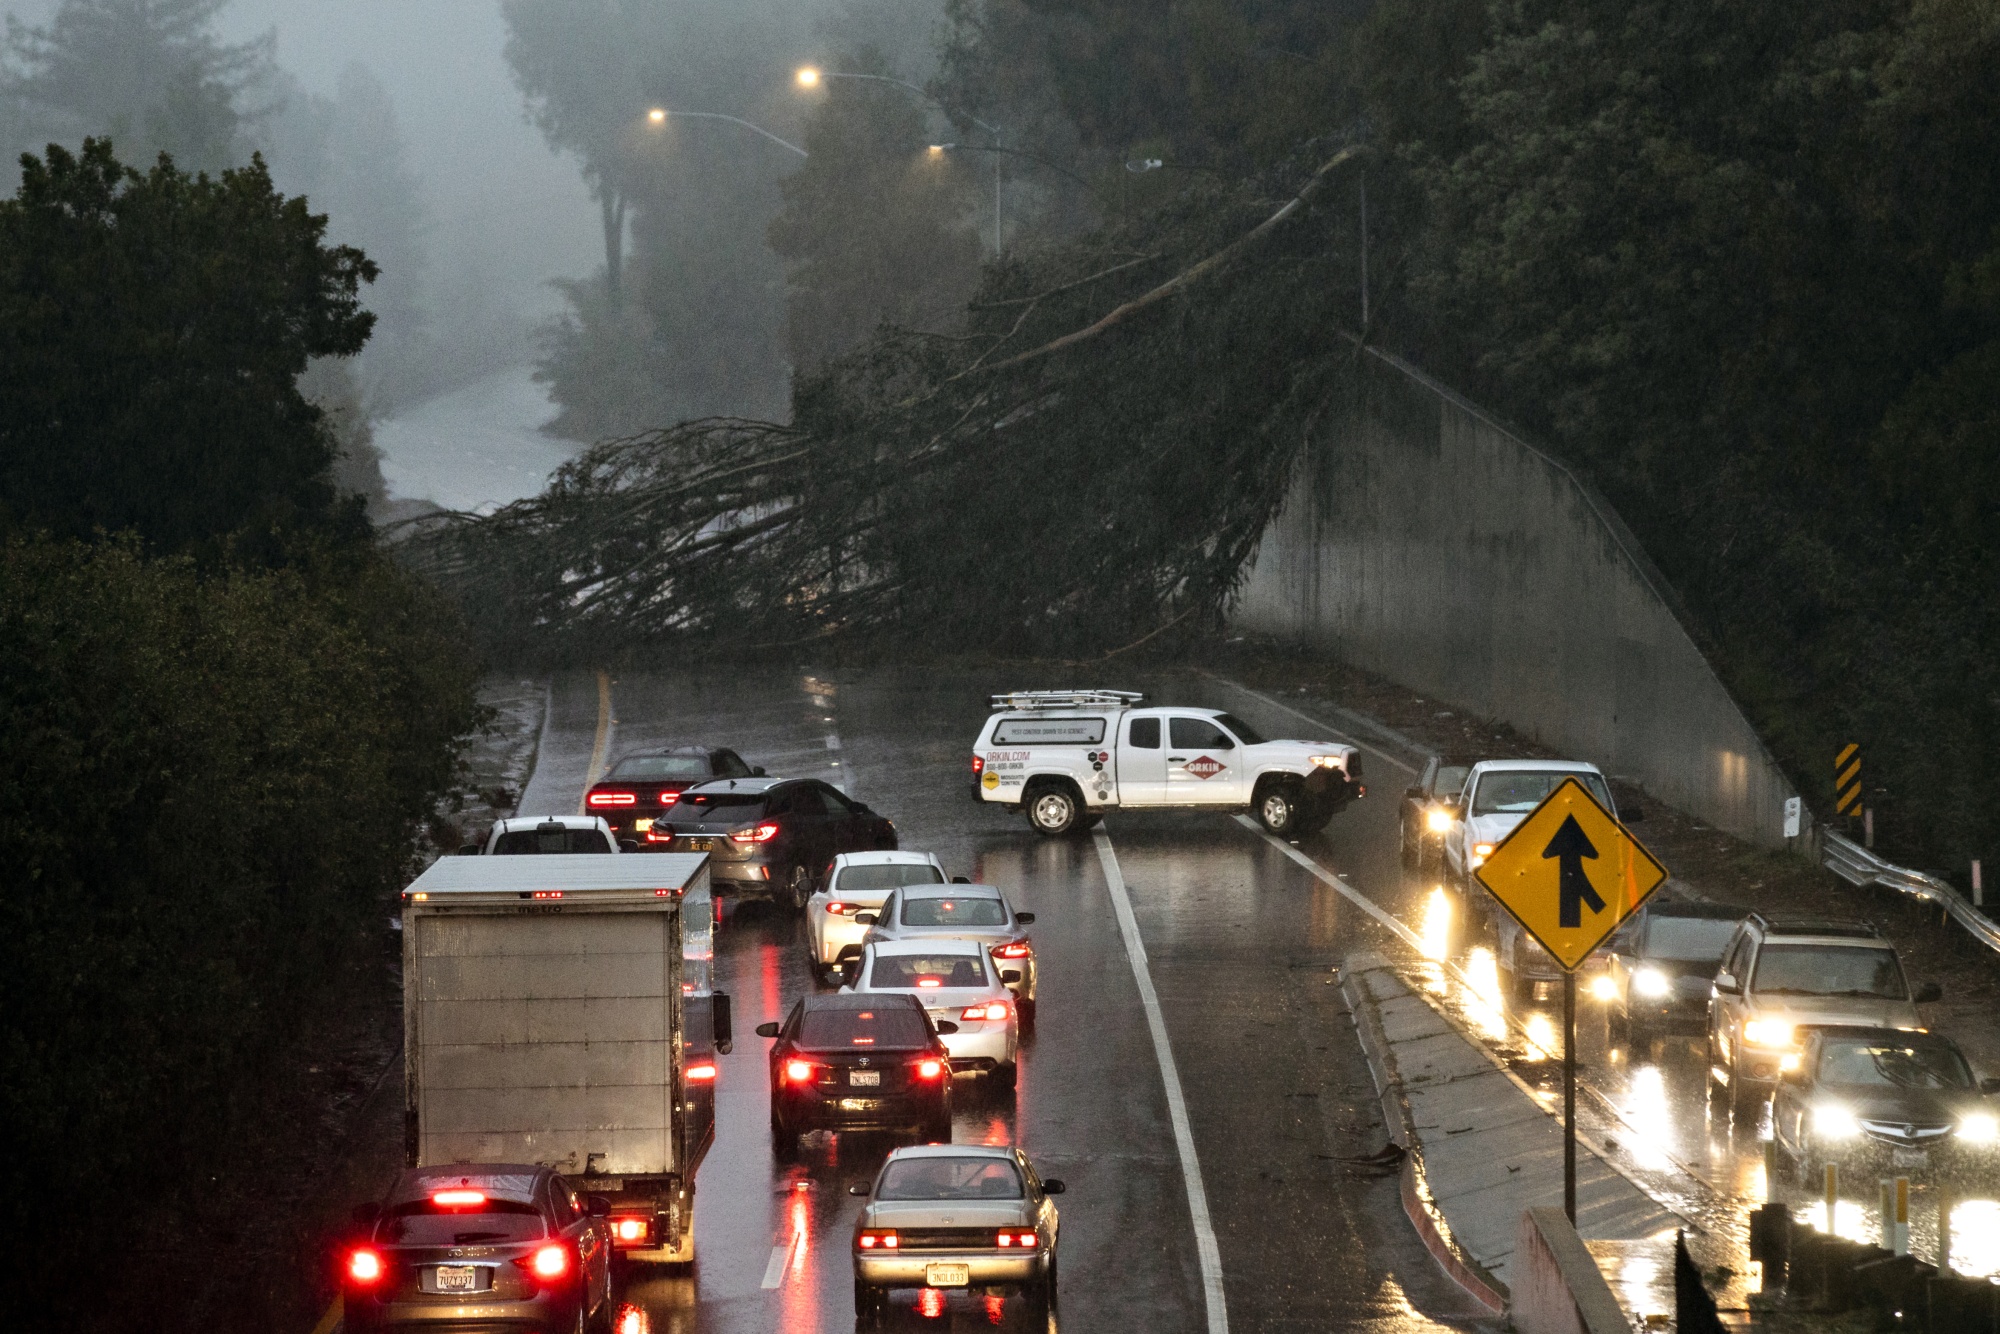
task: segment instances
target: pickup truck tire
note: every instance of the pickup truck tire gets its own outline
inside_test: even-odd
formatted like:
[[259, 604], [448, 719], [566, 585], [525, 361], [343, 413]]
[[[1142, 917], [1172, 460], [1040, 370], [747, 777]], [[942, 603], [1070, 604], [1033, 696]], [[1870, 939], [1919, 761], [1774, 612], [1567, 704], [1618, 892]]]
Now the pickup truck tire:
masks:
[[1284, 838], [1298, 834], [1308, 806], [1302, 781], [1293, 776], [1264, 782], [1253, 797], [1253, 810], [1260, 824], [1270, 833]]
[[1041, 780], [1030, 784], [1023, 798], [1023, 807], [1033, 828], [1045, 837], [1061, 837], [1080, 832], [1086, 827], [1084, 804], [1080, 793], [1070, 784], [1053, 780]]

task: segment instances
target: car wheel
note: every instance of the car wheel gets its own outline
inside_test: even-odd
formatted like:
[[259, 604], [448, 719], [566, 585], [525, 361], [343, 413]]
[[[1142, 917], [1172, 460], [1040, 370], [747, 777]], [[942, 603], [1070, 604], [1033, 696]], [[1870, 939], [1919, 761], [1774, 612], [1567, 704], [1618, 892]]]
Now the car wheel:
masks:
[[787, 912], [795, 916], [803, 916], [809, 899], [813, 891], [810, 874], [802, 863], [792, 868], [785, 882], [782, 900]]
[[1035, 789], [1024, 799], [1029, 820], [1037, 832], [1048, 837], [1060, 837], [1080, 830], [1083, 814], [1081, 803], [1073, 792], [1062, 786], [1047, 784]]
[[1279, 782], [1268, 785], [1256, 801], [1256, 814], [1259, 822], [1269, 833], [1283, 837], [1296, 833], [1304, 803], [1302, 789], [1294, 782]]
[[1034, 1028], [1036, 1020], [1037, 1002], [1031, 998], [1025, 998], [1017, 1000], [1017, 1010], [1019, 1017], [1020, 1026], [1023, 1031], [1029, 1031]]
[[993, 1067], [991, 1073], [992, 1082], [996, 1088], [1011, 1090], [1016, 1087], [1018, 1080], [1018, 1062], [1012, 1062]]
[[886, 1294], [878, 1287], [864, 1283], [857, 1279], [854, 1286], [854, 1303], [857, 1322], [865, 1326], [872, 1325], [880, 1316], [884, 1308]]
[[592, 1314], [589, 1325], [597, 1334], [613, 1334], [618, 1306], [616, 1291], [617, 1267], [607, 1262], [605, 1272], [605, 1284], [602, 1296], [597, 1308]]
[[798, 1145], [798, 1135], [783, 1124], [777, 1115], [773, 1113], [770, 1120], [771, 1145], [774, 1158], [780, 1162], [789, 1162], [796, 1157]]
[[1401, 864], [1405, 869], [1418, 870], [1421, 865], [1421, 844], [1412, 841], [1407, 824], [1400, 833], [1400, 852]]

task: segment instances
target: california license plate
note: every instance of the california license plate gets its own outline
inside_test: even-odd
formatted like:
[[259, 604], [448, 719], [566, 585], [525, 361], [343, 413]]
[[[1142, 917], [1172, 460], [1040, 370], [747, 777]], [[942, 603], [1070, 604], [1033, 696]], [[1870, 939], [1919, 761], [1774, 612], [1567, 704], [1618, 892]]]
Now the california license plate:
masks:
[[879, 1087], [881, 1083], [881, 1072], [873, 1070], [850, 1070], [848, 1077], [848, 1084], [853, 1087]]
[[926, 1267], [925, 1282], [929, 1287], [963, 1287], [969, 1284], [969, 1266], [962, 1264], [931, 1264]]
[[712, 840], [708, 838], [692, 838], [687, 841], [689, 851], [704, 852], [711, 850]]
[[470, 1292], [477, 1289], [477, 1266], [469, 1265], [456, 1266], [441, 1265], [435, 1269], [435, 1282], [437, 1290], [443, 1292]]
[[1929, 1156], [1927, 1150], [1913, 1149], [1894, 1149], [1892, 1153], [1892, 1165], [1898, 1167], [1925, 1167], [1929, 1165]]
[[634, 828], [636, 832], [645, 833], [651, 831], [655, 823], [654, 819], [649, 817], [642, 817], [634, 820]]

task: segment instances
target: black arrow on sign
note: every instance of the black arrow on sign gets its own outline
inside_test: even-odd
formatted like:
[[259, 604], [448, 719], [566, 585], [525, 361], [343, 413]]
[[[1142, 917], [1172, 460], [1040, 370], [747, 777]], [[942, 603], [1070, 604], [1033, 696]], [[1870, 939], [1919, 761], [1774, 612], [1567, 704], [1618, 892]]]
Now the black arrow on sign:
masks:
[[1597, 859], [1599, 854], [1572, 814], [1566, 818], [1542, 854], [1543, 858], [1559, 858], [1559, 927], [1576, 928], [1581, 926], [1581, 905], [1587, 903], [1594, 912], [1604, 912], [1606, 905], [1589, 881], [1582, 864], [1584, 858]]

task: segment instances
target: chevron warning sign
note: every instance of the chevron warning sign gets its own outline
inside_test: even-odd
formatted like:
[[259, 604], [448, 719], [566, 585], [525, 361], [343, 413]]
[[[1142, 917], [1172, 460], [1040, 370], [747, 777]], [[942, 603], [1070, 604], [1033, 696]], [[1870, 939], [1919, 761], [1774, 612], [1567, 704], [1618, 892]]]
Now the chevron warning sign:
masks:
[[1858, 743], [1849, 743], [1839, 751], [1835, 763], [1836, 812], [1842, 815], [1858, 817], [1862, 813], [1861, 780], [1862, 762], [1861, 749]]

